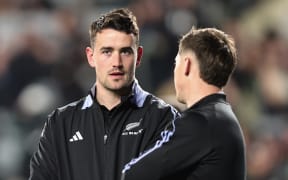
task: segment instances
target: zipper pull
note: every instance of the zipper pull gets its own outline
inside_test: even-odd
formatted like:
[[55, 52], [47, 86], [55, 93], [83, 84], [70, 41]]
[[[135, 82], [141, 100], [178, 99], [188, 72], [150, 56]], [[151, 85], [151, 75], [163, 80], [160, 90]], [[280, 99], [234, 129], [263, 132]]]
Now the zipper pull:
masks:
[[108, 136], [106, 133], [104, 136], [104, 144], [106, 144]]

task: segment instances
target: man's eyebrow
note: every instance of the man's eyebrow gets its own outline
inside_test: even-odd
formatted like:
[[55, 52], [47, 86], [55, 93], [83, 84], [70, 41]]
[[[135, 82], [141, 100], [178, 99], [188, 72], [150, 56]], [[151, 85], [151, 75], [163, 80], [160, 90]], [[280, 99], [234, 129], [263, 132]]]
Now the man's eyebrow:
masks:
[[104, 47], [106, 46], [102, 47], [101, 46], [100, 50], [113, 50], [113, 48], [111, 47]]
[[128, 51], [126, 50], [130, 51], [133, 51], [133, 48], [129, 46], [127, 47], [125, 47], [121, 48], [121, 51]]

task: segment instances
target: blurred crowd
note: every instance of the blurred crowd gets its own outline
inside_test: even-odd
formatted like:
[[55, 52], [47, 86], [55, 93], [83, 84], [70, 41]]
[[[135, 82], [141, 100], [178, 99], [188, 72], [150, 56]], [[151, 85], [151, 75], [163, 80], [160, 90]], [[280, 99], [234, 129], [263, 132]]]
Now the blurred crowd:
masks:
[[288, 30], [287, 12], [288, 0], [200, 0], [72, 0], [0, 0], [0, 7], [0, 176], [0, 180], [25, 180], [29, 175], [29, 160], [37, 145], [43, 124], [49, 114], [54, 108], [59, 107], [85, 96], [95, 80], [94, 71], [88, 66], [85, 55], [85, 47], [90, 45], [88, 31], [90, 23], [102, 13], [117, 7], [129, 7], [137, 16], [140, 29], [140, 42], [144, 47], [144, 54], [141, 65], [138, 69], [136, 75], [140, 83], [144, 88], [161, 97], [183, 111], [184, 106], [176, 102], [173, 81], [173, 65], [177, 50], [179, 37], [190, 29], [192, 25], [199, 27], [218, 27], [234, 37], [237, 43], [239, 60], [237, 69], [225, 90], [243, 128], [246, 141], [247, 155], [247, 180], [288, 180], [288, 174]]

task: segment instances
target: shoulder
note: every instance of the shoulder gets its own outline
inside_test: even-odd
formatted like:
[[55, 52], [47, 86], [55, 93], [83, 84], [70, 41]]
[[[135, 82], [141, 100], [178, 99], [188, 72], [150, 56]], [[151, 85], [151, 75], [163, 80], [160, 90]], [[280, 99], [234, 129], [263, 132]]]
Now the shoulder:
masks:
[[53, 110], [48, 116], [48, 121], [52, 121], [54, 119], [63, 118], [68, 117], [74, 114], [75, 114], [75, 112], [83, 110], [83, 106], [85, 105], [85, 102], [88, 96], [86, 97], [84, 97], [78, 100], [65, 105], [61, 107], [59, 107]]
[[188, 109], [181, 114], [181, 118], [180, 119], [176, 121], [176, 123], [184, 127], [191, 129], [191, 131], [198, 131], [202, 132], [206, 131], [210, 129], [210, 119], [204, 114], [200, 111]]
[[166, 102], [162, 99], [152, 94], [148, 95], [145, 103], [144, 106], [148, 106], [153, 111], [158, 111], [158, 112], [160, 111], [167, 112], [167, 111], [177, 115], [178, 117], [179, 113], [178, 110], [173, 106], [170, 104]]
[[166, 102], [162, 99], [152, 94], [148, 94], [150, 95], [147, 98], [147, 102], [145, 103], [153, 106], [155, 106], [160, 109], [163, 108], [174, 108], [174, 107]]
[[239, 123], [238, 122], [237, 118], [232, 110], [231, 106], [229, 104], [221, 102], [216, 102], [212, 103], [202, 104], [203, 105], [196, 107], [198, 108], [193, 108], [193, 107], [183, 112], [182, 117], [182, 118], [191, 120], [194, 123], [198, 123], [199, 125], [201, 124], [209, 127], [213, 129], [213, 131], [218, 131], [225, 132], [229, 126], [237, 125]]
[[232, 110], [230, 105], [225, 103], [216, 103], [212, 104], [208, 104], [200, 108], [195, 109], [191, 109], [182, 114], [182, 119], [186, 119], [185, 123], [190, 124], [191, 130], [198, 132], [204, 132], [208, 133], [212, 143], [215, 147], [220, 146], [226, 146], [229, 141], [230, 145], [241, 141], [242, 137], [242, 131], [239, 123], [237, 118]]

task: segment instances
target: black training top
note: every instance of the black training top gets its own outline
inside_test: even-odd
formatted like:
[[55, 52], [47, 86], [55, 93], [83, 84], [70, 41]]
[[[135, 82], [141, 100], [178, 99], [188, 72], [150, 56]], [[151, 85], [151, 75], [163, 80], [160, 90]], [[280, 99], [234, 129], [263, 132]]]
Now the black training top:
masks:
[[103, 108], [95, 100], [95, 86], [87, 97], [54, 111], [49, 117], [45, 124], [40, 140], [38, 149], [32, 158], [30, 166], [31, 169], [30, 180], [119, 180], [121, 176], [121, 171], [126, 163], [139, 155], [139, 153], [154, 145], [155, 141], [160, 138], [157, 136], [163, 131], [168, 123], [178, 116], [177, 112], [172, 106], [168, 105], [161, 100], [150, 94], [142, 90], [136, 81], [133, 86], [131, 95], [127, 97], [123, 97], [122, 101], [119, 105], [109, 112], [105, 109], [103, 114]]
[[190, 108], [183, 112], [182, 117], [175, 121], [174, 134], [167, 140], [163, 143], [159, 143], [153, 148], [145, 152], [142, 156], [133, 160], [125, 166], [122, 176], [122, 180], [156, 180], [160, 179], [167, 180], [218, 180], [244, 180], [246, 175], [245, 151], [243, 134], [237, 119], [234, 114], [230, 106], [227, 102], [224, 94], [214, 94], [204, 98]]

